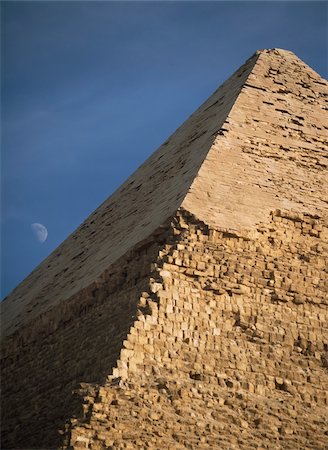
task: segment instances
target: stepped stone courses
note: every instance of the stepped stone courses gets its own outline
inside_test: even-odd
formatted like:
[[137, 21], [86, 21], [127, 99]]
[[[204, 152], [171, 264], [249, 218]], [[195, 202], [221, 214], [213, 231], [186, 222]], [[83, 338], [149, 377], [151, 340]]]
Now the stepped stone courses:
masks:
[[2, 448], [15, 449], [215, 449], [328, 449], [328, 285], [327, 108], [328, 83], [289, 51], [275, 49], [258, 51], [198, 109], [151, 157], [3, 302], [2, 421]]

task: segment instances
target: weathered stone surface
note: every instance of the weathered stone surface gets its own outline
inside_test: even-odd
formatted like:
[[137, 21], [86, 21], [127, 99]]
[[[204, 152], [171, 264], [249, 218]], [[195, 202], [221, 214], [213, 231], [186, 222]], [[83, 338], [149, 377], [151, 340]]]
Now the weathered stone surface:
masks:
[[294, 55], [282, 50], [264, 50], [253, 56], [108, 200], [4, 302], [3, 380], [2, 409], [3, 448], [124, 449], [328, 449], [328, 312], [327, 129], [327, 83]]
[[[95, 398], [89, 419], [67, 424], [66, 443], [74, 446], [71, 436], [84, 436], [85, 427], [90, 425], [93, 432], [88, 445], [92, 447], [98, 440], [98, 433], [109, 429], [114, 448], [139, 448], [149, 444], [151, 448], [325, 448], [327, 441], [328, 378], [325, 363], [327, 348], [327, 298], [324, 283], [318, 283], [313, 296], [313, 279], [302, 275], [309, 270], [319, 274], [322, 265], [322, 255], [316, 248], [317, 239], [297, 224], [326, 228], [321, 218], [306, 215], [302, 218], [286, 212], [274, 212], [267, 226], [259, 225], [249, 233], [245, 232], [238, 236], [222, 230], [213, 230], [182, 209], [175, 218], [183, 224], [189, 223], [188, 229], [180, 227], [174, 221], [171, 237], [167, 237], [165, 246], [156, 262], [157, 267], [149, 287], [162, 283], [162, 289], [156, 290], [155, 308], [139, 318], [125, 341], [114, 374], [101, 388], [102, 396]], [[291, 291], [289, 285], [280, 288], [279, 279], [288, 278], [303, 278]], [[298, 249], [289, 250], [291, 241], [297, 241]], [[304, 303], [295, 302], [295, 297], [303, 295]], [[171, 276], [162, 279], [161, 274], [169, 271]], [[116, 402], [108, 401], [107, 397], [116, 397]], [[183, 263], [176, 265], [176, 258]], [[309, 260], [303, 259], [306, 252]]]

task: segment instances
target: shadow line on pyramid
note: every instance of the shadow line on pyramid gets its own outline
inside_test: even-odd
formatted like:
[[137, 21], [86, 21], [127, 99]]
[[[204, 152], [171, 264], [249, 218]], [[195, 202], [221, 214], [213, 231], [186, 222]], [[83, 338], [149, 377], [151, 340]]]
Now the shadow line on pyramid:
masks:
[[[81, 383], [97, 386], [104, 383], [116, 365], [125, 339], [140, 314], [148, 314], [140, 301], [143, 295], [148, 297], [155, 296], [149, 289], [152, 267], [158, 258], [158, 254], [170, 230], [169, 224], [160, 228], [113, 264], [91, 285], [57, 307], [49, 310], [9, 337], [4, 342], [5, 353], [2, 368], [2, 375], [8, 382], [3, 386], [2, 401], [2, 422], [3, 444], [7, 448], [25, 448], [28, 442], [29, 448], [52, 447], [60, 443], [59, 429], [63, 429], [66, 419], [80, 415], [81, 401], [75, 394]], [[35, 414], [25, 414], [26, 404]], [[37, 363], [38, 371], [34, 369]], [[32, 380], [29, 373], [33, 373]]]

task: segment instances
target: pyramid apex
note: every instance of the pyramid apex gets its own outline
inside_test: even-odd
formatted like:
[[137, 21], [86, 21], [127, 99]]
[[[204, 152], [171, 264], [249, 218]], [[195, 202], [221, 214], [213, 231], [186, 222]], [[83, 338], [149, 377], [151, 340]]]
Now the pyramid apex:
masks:
[[285, 56], [289, 55], [296, 56], [292, 51], [280, 48], [272, 48], [270, 49], [261, 49], [257, 50], [255, 54], [257, 55], [266, 54], [277, 55], [281, 56]]

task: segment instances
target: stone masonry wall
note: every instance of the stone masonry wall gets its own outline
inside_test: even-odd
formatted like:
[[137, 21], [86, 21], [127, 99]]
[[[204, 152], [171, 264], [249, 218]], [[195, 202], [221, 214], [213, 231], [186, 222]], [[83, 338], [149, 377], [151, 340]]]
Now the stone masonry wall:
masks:
[[2, 448], [7, 449], [182, 449], [328, 449], [328, 410], [327, 187], [327, 82], [290, 52], [274, 49], [257, 52], [225, 83], [107, 200], [3, 302], [2, 419]]
[[116, 362], [124, 340], [138, 313], [137, 307], [140, 295], [149, 285], [150, 264], [158, 257], [158, 248], [162, 246], [168, 229], [163, 226], [151, 236], [121, 258], [93, 283], [68, 300], [39, 316], [29, 324], [8, 338], [3, 342], [1, 367], [2, 375], [2, 422], [2, 449], [28, 449], [37, 448], [47, 449], [58, 448], [61, 440], [58, 430], [63, 428], [66, 419], [79, 411], [81, 406], [74, 396], [74, 390], [78, 388], [80, 382], [88, 383], [103, 382]]
[[84, 385], [80, 393], [84, 414], [71, 419], [66, 426], [63, 448], [68, 449], [195, 449], [323, 449], [328, 447], [328, 368], [327, 229], [327, 220], [322, 217], [273, 211], [270, 223], [239, 234], [210, 228], [182, 209], [172, 223], [172, 240], [167, 239], [152, 270], [149, 288], [140, 297], [145, 311], [137, 319], [124, 342], [117, 365], [107, 382], [100, 385]]

